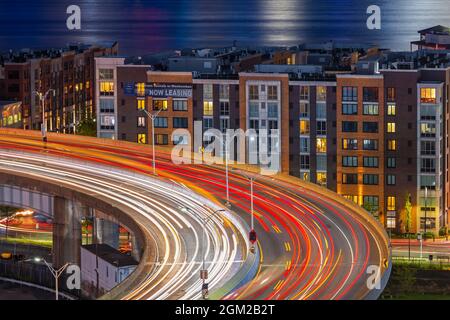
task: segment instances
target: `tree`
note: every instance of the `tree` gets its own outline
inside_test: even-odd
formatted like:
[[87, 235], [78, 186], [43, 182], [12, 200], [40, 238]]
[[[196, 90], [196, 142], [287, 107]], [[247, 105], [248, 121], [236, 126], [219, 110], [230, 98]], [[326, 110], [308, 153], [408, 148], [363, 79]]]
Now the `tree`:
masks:
[[85, 118], [78, 123], [76, 127], [76, 132], [78, 135], [96, 137], [97, 135], [97, 126], [96, 121], [94, 118], [90, 117], [89, 118]]
[[375, 213], [377, 209], [376, 206], [375, 206], [371, 203], [369, 202], [367, 202], [363, 204], [363, 208], [367, 211], [372, 215], [374, 216]]
[[405, 207], [406, 217], [405, 222], [406, 224], [405, 229], [408, 234], [409, 234], [411, 227], [411, 215], [412, 209], [411, 198], [411, 194], [409, 193], [407, 193], [405, 201]]

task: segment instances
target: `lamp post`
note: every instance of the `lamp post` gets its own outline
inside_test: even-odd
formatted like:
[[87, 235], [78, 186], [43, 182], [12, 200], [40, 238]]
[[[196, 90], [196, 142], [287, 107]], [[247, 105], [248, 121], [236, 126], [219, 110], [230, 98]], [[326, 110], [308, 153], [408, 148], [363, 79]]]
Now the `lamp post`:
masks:
[[50, 93], [52, 93], [54, 97], [56, 95], [56, 91], [54, 89], [50, 89], [43, 93], [39, 91], [33, 91], [33, 94], [37, 95], [40, 101], [41, 106], [42, 110], [42, 121], [41, 130], [43, 142], [47, 142], [47, 124], [45, 118], [45, 101]]
[[54, 268], [43, 258], [36, 257], [35, 260], [37, 262], [43, 261], [55, 279], [55, 294], [56, 300], [59, 300], [59, 278], [64, 271], [69, 265], [69, 263], [64, 264], [61, 268], [57, 269]]
[[428, 203], [428, 189], [429, 188], [425, 187], [425, 210], [424, 233], [424, 242], [426, 238], [427, 228], [427, 219]]
[[229, 206], [231, 205], [229, 200], [229, 176], [228, 165], [229, 151], [229, 147], [228, 136], [226, 136], [225, 143], [225, 164], [226, 182], [226, 205]]
[[[225, 169], [226, 187], [226, 200], [225, 204], [228, 208], [229, 207], [231, 206], [229, 194], [229, 144], [228, 135], [226, 134], [224, 134], [226, 138], [225, 139], [225, 143], [222, 139], [222, 137], [221, 136], [219, 140], [221, 144], [221, 145], [225, 147]], [[215, 136], [216, 138], [218, 137], [216, 136]]]
[[162, 110], [163, 109], [159, 109], [157, 112], [151, 113], [149, 112], [145, 109], [141, 109], [141, 111], [145, 112], [145, 113], [151, 121], [152, 137], [152, 154], [153, 158], [152, 162], [153, 170], [153, 174], [156, 175], [156, 169], [155, 150], [155, 142], [154, 125], [154, 121]]
[[200, 272], [200, 278], [202, 281], [202, 297], [205, 299], [209, 298], [208, 297], [208, 284], [206, 281], [208, 278], [208, 271], [206, 268], [206, 266], [204, 254], [204, 245], [205, 245], [204, 241], [206, 233], [206, 228], [207, 224], [211, 219], [212, 217], [220, 212], [224, 212], [226, 210], [222, 209], [221, 209], [214, 211], [204, 218], [203, 217], [199, 217], [199, 215], [191, 209], [187, 207], [183, 207], [180, 209], [184, 212], [189, 212], [195, 215], [201, 219], [203, 224], [203, 227], [201, 239], [201, 248], [202, 266]]
[[252, 176], [250, 176], [245, 173], [241, 171], [239, 171], [240, 174], [248, 180], [249, 180], [250, 184], [250, 195], [251, 215], [251, 223], [249, 237], [252, 244], [250, 250], [253, 254], [255, 251], [254, 243], [256, 242], [256, 232], [254, 228], [254, 184], [255, 178]]

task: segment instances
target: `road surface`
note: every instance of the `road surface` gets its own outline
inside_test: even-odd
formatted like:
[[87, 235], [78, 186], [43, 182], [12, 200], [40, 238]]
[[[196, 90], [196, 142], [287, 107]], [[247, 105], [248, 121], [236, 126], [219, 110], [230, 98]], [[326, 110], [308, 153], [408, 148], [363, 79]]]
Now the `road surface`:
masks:
[[[229, 266], [221, 275], [222, 282], [216, 286], [214, 297], [228, 299], [354, 299], [377, 298], [366, 284], [369, 276], [367, 271], [370, 266], [379, 266], [380, 275], [386, 277], [390, 262], [390, 253], [387, 236], [382, 227], [368, 214], [350, 202], [327, 190], [290, 177], [280, 175], [273, 177], [247, 173], [255, 177], [255, 228], [258, 234], [259, 264], [256, 276], [237, 290], [226, 292], [226, 281], [241, 270]], [[98, 174], [98, 166], [132, 173], [157, 185], [170, 183], [188, 191], [194, 191], [197, 196], [210, 200], [209, 206], [223, 207], [226, 194], [224, 169], [220, 166], [192, 165], [174, 165], [170, 159], [170, 151], [157, 149], [157, 181], [151, 176], [151, 147], [114, 141], [50, 134], [48, 143], [44, 146], [38, 133], [12, 130], [0, 130], [0, 150], [27, 152], [38, 158], [51, 157], [51, 163], [60, 169], [61, 162], [78, 160], [88, 164], [81, 170], [86, 172], [92, 167]], [[231, 171], [230, 176], [230, 217], [237, 216], [232, 228], [221, 232], [229, 238], [234, 233], [236, 241], [235, 246], [240, 247], [241, 260], [246, 259], [247, 240], [243, 239], [244, 235], [237, 230], [250, 224], [249, 209], [250, 205], [249, 182], [238, 172]], [[198, 292], [199, 280], [195, 281], [196, 274], [192, 273], [192, 279], [185, 284], [175, 284], [171, 295], [154, 296], [153, 291], [128, 295], [124, 298], [199, 298], [192, 292]], [[180, 218], [177, 210], [160, 209], [163, 204], [173, 209], [178, 203], [166, 204], [157, 203], [153, 209], [163, 215], [174, 225], [175, 233], [180, 233], [176, 221]], [[199, 254], [192, 254], [197, 258], [184, 261], [191, 266], [200, 264]], [[219, 254], [226, 245], [218, 245], [214, 254]], [[168, 263], [158, 275], [159, 279], [169, 268]], [[235, 259], [230, 252], [222, 261]], [[167, 246], [173, 246], [177, 238], [168, 240]], [[6, 154], [2, 154], [3, 161], [11, 161]], [[239, 223], [237, 217], [241, 217], [246, 223]], [[192, 249], [190, 243], [183, 248]], [[21, 160], [27, 162], [30, 157], [25, 157]], [[196, 208], [202, 207], [200, 199]], [[152, 278], [148, 285], [157, 278]], [[129, 179], [129, 184], [135, 179]], [[186, 205], [192, 206], [192, 201]]]

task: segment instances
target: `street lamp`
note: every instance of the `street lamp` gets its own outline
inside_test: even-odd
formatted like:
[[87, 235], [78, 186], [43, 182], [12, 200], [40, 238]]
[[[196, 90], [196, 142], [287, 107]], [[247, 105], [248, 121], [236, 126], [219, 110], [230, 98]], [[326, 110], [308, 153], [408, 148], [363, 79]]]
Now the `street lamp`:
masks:
[[[427, 221], [428, 203], [428, 188], [429, 187], [425, 186], [425, 205], [424, 228], [424, 234], [423, 241], [426, 241], [427, 225]], [[433, 187], [435, 187], [435, 182], [432, 183]]]
[[33, 260], [35, 260], [35, 262], [39, 262], [43, 261], [55, 279], [55, 286], [56, 300], [59, 300], [59, 282], [58, 284], [59, 278], [64, 271], [70, 264], [68, 263], [64, 264], [61, 268], [57, 269], [53, 268], [44, 258], [37, 257]]
[[206, 228], [207, 224], [211, 219], [214, 216], [220, 212], [224, 212], [227, 210], [221, 209], [214, 211], [204, 218], [199, 216], [196, 212], [191, 209], [187, 207], [183, 207], [180, 209], [184, 212], [189, 212], [195, 215], [201, 219], [203, 224], [203, 228], [201, 240], [201, 251], [202, 263], [202, 267], [200, 271], [200, 278], [202, 281], [202, 297], [205, 299], [209, 298], [208, 297], [208, 283], [206, 283], [206, 281], [208, 277], [208, 270], [206, 269], [204, 253], [204, 240], [206, 233]]
[[225, 142], [222, 142], [222, 140], [220, 140], [225, 147], [225, 165], [226, 183], [226, 204], [229, 208], [231, 205], [229, 195], [229, 171], [228, 167], [229, 155], [229, 144], [228, 137], [226, 134]]
[[[229, 207], [231, 206], [229, 194], [229, 146], [228, 135], [224, 134], [226, 138], [225, 139], [225, 143], [219, 136], [219, 140], [221, 144], [221, 145], [225, 147], [225, 168], [226, 186], [226, 200], [225, 204], [228, 208]], [[216, 134], [213, 136], [217, 138]], [[204, 148], [201, 149], [204, 150]]]
[[149, 112], [145, 109], [141, 109], [141, 111], [145, 112], [145, 113], [151, 121], [152, 137], [152, 148], [153, 164], [152, 162], [153, 170], [153, 174], [156, 175], [156, 169], [155, 150], [155, 139], [154, 128], [154, 121], [162, 110], [163, 109], [159, 109], [157, 112], [151, 113]]
[[54, 89], [50, 89], [43, 93], [39, 91], [33, 91], [33, 94], [37, 95], [40, 101], [40, 102], [42, 109], [42, 121], [41, 130], [43, 142], [47, 142], [47, 124], [45, 120], [45, 101], [50, 93], [52, 93], [54, 97], [56, 95], [56, 91]]
[[427, 226], [427, 219], [428, 203], [428, 189], [426, 185], [425, 190], [425, 207], [424, 230], [424, 242], [426, 238]]
[[252, 244], [250, 250], [253, 254], [255, 251], [254, 243], [256, 242], [256, 232], [254, 228], [254, 184], [255, 178], [252, 176], [250, 176], [242, 171], [239, 171], [240, 174], [250, 181], [250, 187], [251, 217], [251, 224], [249, 236], [250, 241]]

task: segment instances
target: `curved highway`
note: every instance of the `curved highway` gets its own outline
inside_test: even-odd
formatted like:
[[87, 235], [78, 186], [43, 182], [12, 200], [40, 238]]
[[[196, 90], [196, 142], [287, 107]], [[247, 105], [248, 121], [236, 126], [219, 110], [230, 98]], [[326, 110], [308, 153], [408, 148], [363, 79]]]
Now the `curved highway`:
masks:
[[[362, 209], [328, 190], [285, 176], [267, 177], [249, 173], [255, 177], [255, 225], [258, 236], [259, 262], [255, 277], [231, 292], [224, 289], [235, 274], [242, 272], [248, 249], [247, 239], [250, 201], [248, 180], [233, 170], [230, 174], [230, 207], [222, 223], [218, 217], [208, 228], [207, 258], [214, 298], [233, 299], [355, 299], [376, 298], [380, 291], [374, 292], [367, 286], [369, 275], [367, 271], [370, 266], [377, 266], [384, 279], [389, 276], [390, 252], [387, 235], [379, 224]], [[46, 145], [41, 142], [39, 132], [25, 132], [18, 130], [0, 130], [1, 170], [10, 170], [45, 176], [51, 180], [58, 171], [59, 178], [99, 193], [104, 192], [134, 198], [129, 205], [135, 209], [137, 219], [148, 231], [148, 236], [164, 235], [152, 240], [157, 248], [164, 248], [157, 256], [162, 259], [157, 267], [149, 268], [148, 274], [142, 281], [142, 285], [122, 297], [126, 299], [182, 299], [199, 298], [200, 281], [198, 272], [200, 268], [199, 241], [202, 219], [193, 215], [183, 215], [176, 209], [185, 206], [195, 209], [205, 217], [213, 211], [224, 207], [225, 191], [224, 168], [199, 165], [174, 165], [170, 160], [170, 150], [157, 150], [157, 179], [149, 175], [151, 170], [151, 149], [145, 146], [122, 142], [51, 134]], [[73, 165], [75, 160], [84, 162], [84, 166]], [[149, 216], [159, 217], [156, 221], [149, 220]], [[38, 164], [47, 161], [45, 168]], [[166, 190], [164, 194], [158, 194], [160, 189]], [[16, 151], [20, 158], [12, 156]], [[207, 208], [201, 205], [207, 200]], [[162, 220], [168, 223], [159, 226]], [[176, 197], [173, 189], [180, 193]]]

